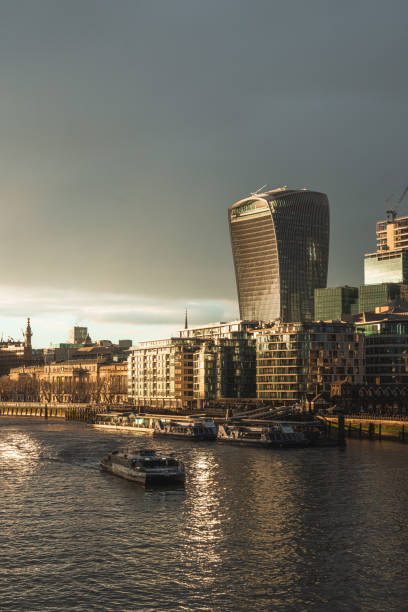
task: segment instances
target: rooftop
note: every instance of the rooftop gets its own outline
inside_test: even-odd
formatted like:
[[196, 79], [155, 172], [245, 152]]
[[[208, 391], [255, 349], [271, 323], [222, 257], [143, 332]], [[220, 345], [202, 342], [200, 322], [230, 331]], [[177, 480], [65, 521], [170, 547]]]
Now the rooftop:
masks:
[[231, 206], [229, 208], [230, 211], [246, 203], [255, 202], [261, 203], [263, 202], [276, 199], [278, 197], [293, 193], [305, 192], [314, 193], [321, 193], [314, 190], [310, 190], [305, 187], [301, 189], [291, 189], [286, 186], [281, 187], [265, 191], [259, 191], [251, 193], [250, 195], [235, 203]]

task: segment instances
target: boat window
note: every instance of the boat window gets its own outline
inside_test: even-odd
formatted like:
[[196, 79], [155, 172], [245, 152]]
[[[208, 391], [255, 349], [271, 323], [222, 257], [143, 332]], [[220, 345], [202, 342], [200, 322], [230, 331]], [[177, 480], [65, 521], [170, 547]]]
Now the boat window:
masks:
[[148, 458], [143, 460], [143, 466], [146, 467], [160, 467], [166, 465], [166, 461], [162, 459], [158, 458], [157, 458], [152, 459]]

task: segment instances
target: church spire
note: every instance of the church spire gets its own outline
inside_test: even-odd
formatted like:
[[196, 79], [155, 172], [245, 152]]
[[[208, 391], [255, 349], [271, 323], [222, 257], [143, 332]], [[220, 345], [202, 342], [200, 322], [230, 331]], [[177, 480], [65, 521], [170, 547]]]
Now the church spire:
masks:
[[184, 329], [188, 329], [188, 323], [187, 308], [185, 310], [185, 322]]
[[31, 348], [31, 344], [32, 332], [30, 324], [30, 318], [27, 318], [27, 324], [25, 334], [24, 333], [25, 339], [25, 347], [30, 348]]
[[26, 365], [30, 364], [30, 363], [32, 359], [32, 343], [31, 345], [32, 332], [30, 324], [30, 318], [27, 318], [27, 323], [26, 330], [24, 334], [25, 339], [24, 344], [24, 360]]

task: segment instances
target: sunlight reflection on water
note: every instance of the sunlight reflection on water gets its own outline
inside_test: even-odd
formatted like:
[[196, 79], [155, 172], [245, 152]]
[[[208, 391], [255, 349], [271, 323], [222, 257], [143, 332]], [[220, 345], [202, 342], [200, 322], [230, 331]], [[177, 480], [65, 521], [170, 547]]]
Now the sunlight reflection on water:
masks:
[[[262, 449], [242, 449], [219, 444], [160, 441], [160, 452], [174, 452], [186, 464], [187, 476], [185, 489], [147, 490], [98, 470], [99, 460], [111, 449], [129, 444], [151, 448], [159, 446], [153, 438], [133, 438], [130, 433], [109, 434], [78, 424], [37, 420], [0, 418], [0, 458], [2, 490], [0, 542], [3, 558], [0, 580], [0, 609], [43, 610], [47, 609], [92, 610], [277, 610], [300, 609], [327, 610], [405, 608], [406, 594], [404, 567], [408, 560], [405, 527], [408, 516], [407, 481], [390, 477], [405, 470], [408, 447], [352, 441], [345, 451], [318, 449], [270, 452]], [[360, 586], [355, 589], [356, 575]]]

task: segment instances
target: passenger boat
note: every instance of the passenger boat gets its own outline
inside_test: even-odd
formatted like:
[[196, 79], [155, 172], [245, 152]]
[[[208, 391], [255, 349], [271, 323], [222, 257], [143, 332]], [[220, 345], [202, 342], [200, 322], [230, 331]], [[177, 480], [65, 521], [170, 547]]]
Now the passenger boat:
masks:
[[190, 439], [196, 441], [209, 440], [216, 440], [217, 436], [217, 427], [212, 419], [204, 418], [200, 419], [186, 419], [176, 420], [158, 419], [154, 424], [153, 436], [159, 436]]
[[242, 445], [275, 448], [302, 447], [307, 446], [309, 442], [303, 433], [294, 431], [293, 427], [286, 423], [278, 423], [262, 425], [236, 424], [225, 423], [218, 426], [218, 434], [217, 441]]
[[173, 455], [167, 456], [157, 455], [155, 450], [147, 449], [134, 449], [127, 448], [112, 451], [101, 461], [100, 465], [102, 469], [123, 478], [136, 482], [145, 486], [158, 484], [175, 483], [183, 483], [185, 479], [185, 471], [184, 464], [175, 459]]

